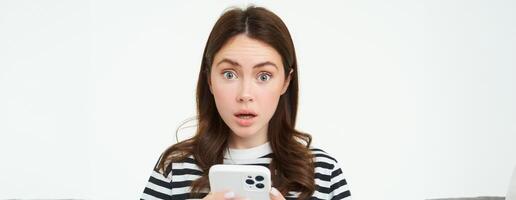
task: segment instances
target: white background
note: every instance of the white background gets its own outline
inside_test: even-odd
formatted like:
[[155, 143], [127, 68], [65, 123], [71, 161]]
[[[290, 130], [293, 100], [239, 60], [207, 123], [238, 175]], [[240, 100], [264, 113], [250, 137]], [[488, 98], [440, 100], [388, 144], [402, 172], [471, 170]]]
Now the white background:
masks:
[[[277, 13], [289, 27], [298, 53], [300, 88], [300, 103], [297, 129], [313, 134], [315, 145], [324, 149], [338, 159], [348, 179], [354, 199], [388, 199], [403, 200], [484, 195], [505, 196], [516, 157], [516, 3], [512, 1], [445, 0], [421, 1], [319, 1], [315, 3], [292, 1], [267, 1], [258, 3]], [[159, 154], [175, 141], [175, 131], [180, 122], [194, 115], [195, 86], [203, 49], [211, 28], [224, 9], [231, 5], [246, 6], [247, 2], [219, 1], [182, 3], [170, 1], [19, 1], [2, 0], [0, 4], [0, 199], [15, 198], [135, 199], [140, 196]], [[184, 139], [188, 135], [185, 130], [178, 136]]]

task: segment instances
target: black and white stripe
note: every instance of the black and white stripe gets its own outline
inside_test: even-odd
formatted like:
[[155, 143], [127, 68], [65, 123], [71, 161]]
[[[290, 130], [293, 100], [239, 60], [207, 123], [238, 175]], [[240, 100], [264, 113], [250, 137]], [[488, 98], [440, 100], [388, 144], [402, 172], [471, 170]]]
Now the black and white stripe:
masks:
[[[166, 177], [156, 171], [152, 172], [146, 187], [143, 192], [141, 199], [147, 200], [166, 199], [180, 200], [189, 199], [200, 199], [207, 195], [208, 191], [202, 191], [194, 196], [190, 196], [190, 187], [191, 183], [202, 175], [202, 172], [195, 163], [195, 161], [192, 156], [179, 163], [172, 163], [170, 172]], [[347, 182], [337, 161], [321, 149], [312, 148], [311, 150], [315, 158], [315, 179], [316, 189], [313, 194], [311, 199], [322, 199], [327, 200], [332, 199], [343, 199], [350, 200], [351, 197]], [[261, 165], [267, 167], [271, 159], [271, 152], [258, 158], [252, 159], [239, 160], [237, 164]], [[286, 199], [297, 199], [299, 192], [292, 191], [287, 194]], [[224, 163], [230, 163], [234, 164], [234, 160], [225, 159]]]

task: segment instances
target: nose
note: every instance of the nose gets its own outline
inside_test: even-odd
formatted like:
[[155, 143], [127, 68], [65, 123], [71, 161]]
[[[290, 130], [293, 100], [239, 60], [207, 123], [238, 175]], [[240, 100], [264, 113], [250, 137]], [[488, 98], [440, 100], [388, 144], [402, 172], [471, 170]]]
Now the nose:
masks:
[[250, 96], [246, 95], [247, 96], [239, 96], [238, 99], [239, 102], [252, 102], [253, 100], [254, 99]]
[[243, 81], [243, 82], [240, 87], [238, 92], [237, 99], [238, 102], [246, 103], [247, 102], [253, 102], [254, 100], [254, 98], [251, 92], [251, 87], [252, 87], [251, 83], [250, 83]]

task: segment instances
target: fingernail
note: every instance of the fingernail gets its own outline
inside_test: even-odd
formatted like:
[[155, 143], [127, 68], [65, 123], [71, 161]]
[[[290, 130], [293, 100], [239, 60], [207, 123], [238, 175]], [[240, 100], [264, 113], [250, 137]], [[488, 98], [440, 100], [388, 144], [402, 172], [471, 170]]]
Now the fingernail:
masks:
[[279, 196], [280, 194], [280, 193], [276, 188], [272, 187], [270, 192], [272, 192], [270, 193], [274, 196]]
[[227, 199], [231, 199], [235, 197], [235, 193], [231, 191], [232, 192], [227, 192], [224, 194], [224, 198]]

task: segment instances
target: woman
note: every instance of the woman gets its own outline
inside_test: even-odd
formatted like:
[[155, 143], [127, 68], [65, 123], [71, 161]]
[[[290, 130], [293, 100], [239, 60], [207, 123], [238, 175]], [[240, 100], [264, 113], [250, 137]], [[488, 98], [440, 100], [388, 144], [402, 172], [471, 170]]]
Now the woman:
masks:
[[270, 192], [271, 199], [351, 199], [347, 183], [336, 160], [322, 150], [311, 147], [311, 135], [294, 130], [296, 120], [298, 97], [297, 62], [293, 42], [286, 26], [279, 17], [264, 8], [251, 6], [246, 9], [232, 9], [225, 12], [218, 20], [214, 26], [205, 47], [198, 79], [196, 96], [197, 100], [197, 130], [195, 135], [191, 138], [171, 146], [163, 153], [156, 165], [141, 199], [237, 199], [232, 191], [218, 193], [209, 191], [208, 171], [211, 166], [217, 164], [247, 164], [262, 165], [270, 168], [273, 187]]

